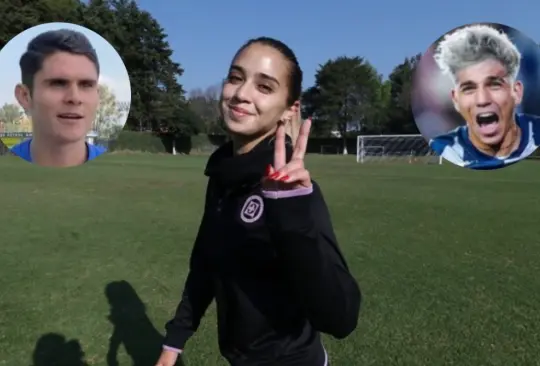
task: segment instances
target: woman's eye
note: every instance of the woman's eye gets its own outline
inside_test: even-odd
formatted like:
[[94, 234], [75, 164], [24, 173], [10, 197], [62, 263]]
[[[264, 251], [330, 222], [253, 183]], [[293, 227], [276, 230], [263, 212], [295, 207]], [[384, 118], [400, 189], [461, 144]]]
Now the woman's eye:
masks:
[[260, 85], [259, 87], [263, 92], [268, 93], [272, 92], [272, 88], [266, 85]]
[[229, 76], [228, 79], [229, 82], [238, 82], [242, 80], [240, 77], [232, 75], [233, 76]]

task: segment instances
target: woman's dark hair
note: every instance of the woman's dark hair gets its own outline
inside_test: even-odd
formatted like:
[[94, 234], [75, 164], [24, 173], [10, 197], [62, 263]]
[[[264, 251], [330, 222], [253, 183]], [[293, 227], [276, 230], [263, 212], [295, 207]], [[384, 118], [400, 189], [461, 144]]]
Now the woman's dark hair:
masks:
[[299, 100], [302, 92], [302, 84], [303, 74], [295, 54], [287, 45], [280, 41], [269, 37], [261, 37], [252, 39], [247, 42], [239, 49], [234, 58], [235, 59], [246, 49], [251, 45], [258, 44], [271, 47], [280, 52], [290, 63], [289, 82], [288, 84], [289, 88], [287, 103], [290, 107], [295, 101]]

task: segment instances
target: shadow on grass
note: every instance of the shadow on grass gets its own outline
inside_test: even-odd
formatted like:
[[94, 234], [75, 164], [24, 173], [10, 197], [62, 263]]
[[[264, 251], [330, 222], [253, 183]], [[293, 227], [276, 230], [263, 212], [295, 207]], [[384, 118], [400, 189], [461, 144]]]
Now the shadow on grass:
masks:
[[49, 333], [40, 337], [36, 344], [33, 354], [33, 362], [32, 366], [89, 366], [84, 360], [84, 353], [80, 344], [77, 340], [67, 340], [66, 337], [60, 334], [53, 333]]
[[[105, 294], [108, 300], [110, 307], [109, 321], [113, 324], [114, 328], [113, 333], [110, 339], [109, 350], [107, 356], [107, 366], [118, 366], [117, 355], [119, 348], [123, 345], [128, 355], [131, 357], [133, 366], [154, 366], [159, 358], [162, 348], [164, 337], [154, 326], [146, 313], [146, 307], [130, 283], [126, 281], [110, 282], [106, 287]], [[184, 364], [179, 360], [178, 366], [182, 366]]]

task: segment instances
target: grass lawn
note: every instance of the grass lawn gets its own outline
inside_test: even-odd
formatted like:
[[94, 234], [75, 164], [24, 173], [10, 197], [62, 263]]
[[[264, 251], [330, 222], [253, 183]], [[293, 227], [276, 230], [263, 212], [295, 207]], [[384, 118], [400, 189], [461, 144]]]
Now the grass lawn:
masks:
[[[476, 172], [447, 165], [357, 165], [353, 156], [308, 156], [309, 168], [322, 187], [331, 210], [337, 235], [351, 268], [363, 289], [364, 301], [358, 330], [345, 341], [324, 340], [334, 366], [401, 365], [483, 365], [512, 366], [539, 365], [540, 343], [540, 162], [523, 162], [500, 171]], [[164, 323], [172, 316], [181, 293], [191, 248], [201, 215], [205, 185], [203, 169], [206, 158], [141, 155], [109, 155], [78, 169], [41, 169], [13, 157], [0, 157], [0, 365], [52, 366], [46, 354], [68, 358], [64, 366], [79, 366], [80, 354], [89, 365], [122, 365], [153, 366], [162, 337]], [[215, 307], [211, 307], [197, 334], [189, 341], [184, 359], [188, 366], [225, 366], [217, 348]]]

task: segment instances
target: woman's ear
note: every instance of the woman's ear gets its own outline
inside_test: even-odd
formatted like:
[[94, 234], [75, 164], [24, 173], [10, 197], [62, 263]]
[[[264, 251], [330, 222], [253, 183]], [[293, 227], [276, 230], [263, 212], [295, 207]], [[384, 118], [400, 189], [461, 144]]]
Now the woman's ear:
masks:
[[301, 117], [300, 108], [300, 102], [296, 102], [285, 112], [287, 115], [287, 119], [283, 120], [285, 123], [285, 128], [286, 134], [290, 136], [293, 146], [295, 145], [299, 132], [302, 121]]
[[285, 122], [288, 121], [298, 119], [300, 118], [300, 102], [296, 101], [289, 107], [284, 111], [281, 117], [281, 121]]

